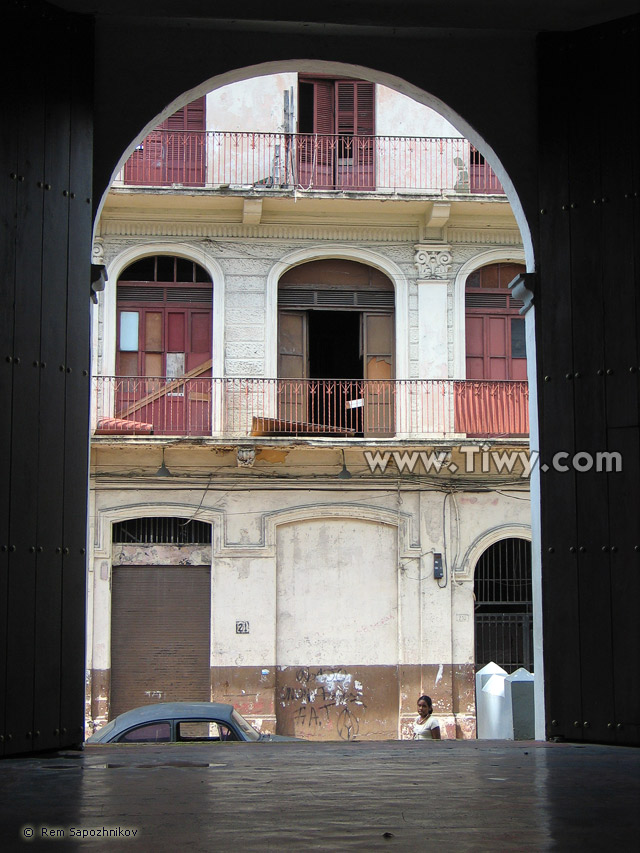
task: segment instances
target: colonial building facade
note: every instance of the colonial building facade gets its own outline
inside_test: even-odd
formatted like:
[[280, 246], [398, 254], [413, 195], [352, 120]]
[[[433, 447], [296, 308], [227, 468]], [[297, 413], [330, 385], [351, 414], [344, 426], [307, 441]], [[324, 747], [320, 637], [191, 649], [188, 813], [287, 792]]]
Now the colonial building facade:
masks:
[[447, 737], [470, 737], [475, 731], [474, 669], [492, 659], [506, 667], [532, 666], [528, 427], [528, 402], [522, 304], [508, 286], [525, 267], [520, 235], [501, 186], [480, 153], [438, 114], [385, 87], [355, 80], [280, 73], [224, 87], [180, 110], [141, 142], [110, 190], [94, 242], [94, 260], [109, 276], [94, 309], [87, 703], [89, 729], [134, 706], [162, 700], [207, 699], [230, 702], [262, 729], [314, 739], [408, 737], [418, 695], [427, 692]]

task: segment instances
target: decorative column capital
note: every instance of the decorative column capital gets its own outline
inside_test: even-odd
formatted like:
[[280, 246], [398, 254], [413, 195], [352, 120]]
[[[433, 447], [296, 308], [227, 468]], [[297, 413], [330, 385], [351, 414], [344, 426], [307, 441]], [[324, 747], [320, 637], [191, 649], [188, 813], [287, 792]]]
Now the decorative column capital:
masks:
[[418, 275], [419, 279], [433, 280], [446, 280], [451, 269], [452, 263], [451, 247], [443, 245], [416, 245], [416, 252], [414, 258], [414, 263], [418, 271]]

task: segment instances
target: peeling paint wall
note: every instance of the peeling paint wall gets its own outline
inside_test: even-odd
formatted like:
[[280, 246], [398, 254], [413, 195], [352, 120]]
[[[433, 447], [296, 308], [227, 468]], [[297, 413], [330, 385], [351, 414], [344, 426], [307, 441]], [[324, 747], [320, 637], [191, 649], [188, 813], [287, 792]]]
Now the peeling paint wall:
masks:
[[[170, 564], [211, 562], [211, 638], [210, 687], [212, 700], [230, 702], [265, 730], [315, 739], [391, 738], [410, 737], [417, 696], [428, 692], [446, 737], [473, 737], [475, 729], [473, 568], [485, 541], [512, 535], [530, 535], [526, 480], [489, 491], [471, 491], [459, 485], [455, 495], [398, 473], [372, 477], [361, 465], [362, 449], [348, 448], [346, 459], [354, 478], [337, 484], [342, 455], [335, 448], [289, 444], [257, 451], [253, 469], [234, 468], [235, 451], [196, 445], [165, 447], [166, 464], [176, 474], [167, 481], [154, 479], [160, 451], [143, 445], [136, 459], [142, 473], [124, 480], [109, 476], [122, 448], [115, 441], [94, 455], [92, 487], [92, 553], [88, 709], [88, 719], [100, 723], [107, 719], [109, 694], [110, 574], [115, 562]], [[212, 546], [111, 546], [110, 531], [113, 520], [155, 514], [196, 517], [213, 525]], [[444, 585], [433, 578], [433, 552], [444, 553], [449, 574]], [[310, 452], [323, 475], [314, 481], [307, 472]], [[172, 455], [190, 460], [189, 469], [178, 467]]]

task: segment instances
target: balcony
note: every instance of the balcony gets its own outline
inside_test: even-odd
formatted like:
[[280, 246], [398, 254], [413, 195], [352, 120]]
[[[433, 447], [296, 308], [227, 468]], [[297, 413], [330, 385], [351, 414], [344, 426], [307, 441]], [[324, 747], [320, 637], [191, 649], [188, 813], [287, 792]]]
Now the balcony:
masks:
[[95, 435], [202, 437], [234, 439], [256, 436], [334, 438], [357, 438], [450, 439], [457, 437], [503, 438], [528, 436], [528, 385], [526, 381], [424, 380], [334, 380], [235, 378], [163, 378], [98, 376], [93, 378]]
[[441, 138], [201, 131], [170, 131], [156, 130], [139, 145], [125, 165], [122, 176], [125, 185], [164, 187], [197, 187], [233, 191], [314, 191], [327, 190], [386, 193], [401, 192], [481, 194], [505, 194], [501, 184], [482, 156], [467, 140], [459, 138]]

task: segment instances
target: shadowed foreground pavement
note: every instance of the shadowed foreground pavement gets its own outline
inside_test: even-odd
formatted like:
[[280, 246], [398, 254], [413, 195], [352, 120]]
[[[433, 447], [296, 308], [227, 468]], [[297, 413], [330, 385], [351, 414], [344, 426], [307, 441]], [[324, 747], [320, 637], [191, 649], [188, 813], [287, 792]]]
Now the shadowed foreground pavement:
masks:
[[[452, 741], [428, 742], [396, 742], [220, 744], [201, 745], [107, 746], [0, 762], [0, 846], [1, 850], [244, 851], [360, 850], [417, 851], [432, 848], [439, 851], [636, 850], [640, 828], [640, 751], [629, 748], [524, 742]], [[97, 837], [96, 830], [112, 830], [112, 837]]]

